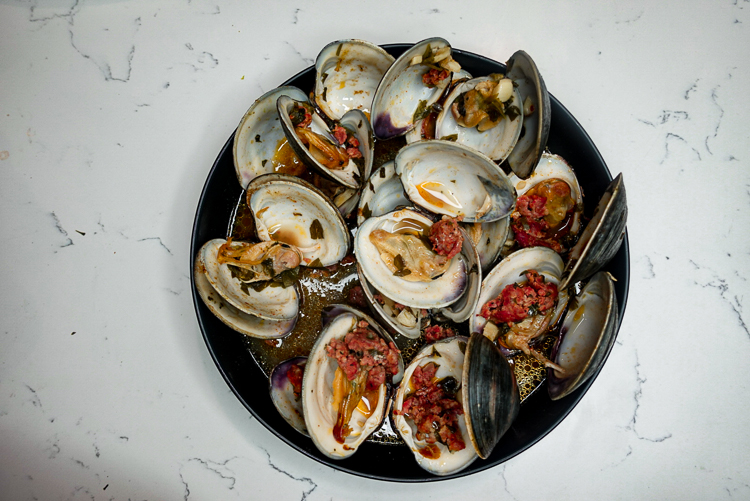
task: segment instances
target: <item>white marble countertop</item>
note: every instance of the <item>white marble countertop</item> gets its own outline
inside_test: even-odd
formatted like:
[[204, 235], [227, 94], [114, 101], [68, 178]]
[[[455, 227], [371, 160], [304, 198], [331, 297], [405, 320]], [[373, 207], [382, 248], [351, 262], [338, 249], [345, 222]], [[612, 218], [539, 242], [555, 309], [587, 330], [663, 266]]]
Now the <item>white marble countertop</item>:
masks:
[[[750, 4], [747, 0], [632, 2], [399, 2], [388, 0], [371, 3], [196, 0], [3, 0], [0, 4], [0, 263], [3, 276], [0, 309], [0, 499], [186, 499], [393, 499], [479, 497], [491, 499], [747, 499], [750, 495], [750, 313], [744, 311], [750, 275], [750, 139], [746, 120], [750, 113]], [[567, 419], [531, 449], [491, 470], [465, 478], [418, 486], [368, 480], [339, 472], [303, 456], [273, 436], [235, 398], [215, 367], [201, 336], [191, 298], [189, 242], [196, 205], [210, 166], [251, 102], [309, 64], [328, 41], [357, 37], [377, 43], [413, 42], [440, 35], [457, 47], [503, 61], [519, 47], [534, 56], [550, 90], [580, 121], [615, 174], [622, 172], [628, 188], [631, 279], [629, 302], [616, 345], [598, 379]]]

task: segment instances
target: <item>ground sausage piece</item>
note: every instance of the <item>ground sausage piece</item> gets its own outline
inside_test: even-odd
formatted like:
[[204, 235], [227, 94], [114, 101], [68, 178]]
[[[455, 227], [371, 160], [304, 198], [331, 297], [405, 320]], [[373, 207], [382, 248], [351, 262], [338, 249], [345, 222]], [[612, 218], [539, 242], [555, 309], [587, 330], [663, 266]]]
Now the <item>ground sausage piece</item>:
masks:
[[481, 309], [480, 316], [497, 324], [515, 322], [519, 322], [527, 318], [534, 306], [541, 314], [553, 307], [558, 294], [557, 286], [553, 283], [546, 283], [543, 278], [534, 270], [528, 270], [525, 274], [528, 281], [526, 285], [512, 284], [506, 286], [498, 297], [486, 303]]
[[431, 69], [422, 76], [423, 83], [429, 87], [435, 87], [441, 82], [449, 76], [449, 72], [446, 70], [437, 70], [439, 69]]
[[346, 129], [345, 129], [339, 125], [336, 125], [333, 130], [333, 135], [334, 137], [340, 145], [342, 145], [346, 142], [347, 138], [347, 133]]
[[299, 364], [291, 364], [287, 371], [287, 377], [289, 381], [292, 385], [295, 398], [299, 398], [301, 391], [302, 381], [304, 370]]
[[440, 255], [445, 256], [450, 259], [460, 252], [463, 244], [463, 237], [456, 219], [444, 215], [441, 220], [433, 224], [430, 231], [429, 239], [435, 252]]
[[395, 375], [399, 370], [399, 351], [393, 342], [388, 343], [369, 328], [368, 322], [361, 320], [357, 324], [354, 330], [348, 333], [343, 340], [333, 339], [326, 347], [326, 351], [329, 356], [336, 359], [339, 366], [349, 381], [354, 380], [360, 370], [368, 371], [368, 376], [366, 386], [368, 390], [375, 390], [383, 383], [388, 374]]
[[417, 366], [413, 372], [410, 381], [415, 390], [405, 398], [400, 412], [393, 411], [412, 419], [417, 430], [415, 437], [429, 444], [433, 444], [439, 441], [443, 443], [453, 452], [465, 449], [465, 444], [458, 423], [458, 416], [463, 415], [463, 408], [454, 395], [445, 391], [441, 381], [434, 380], [438, 365], [431, 361], [423, 366]]
[[445, 327], [438, 325], [432, 325], [434, 326], [427, 327], [424, 332], [426, 341], [428, 343], [434, 342], [445, 338], [452, 337], [456, 335], [455, 331], [450, 327]]

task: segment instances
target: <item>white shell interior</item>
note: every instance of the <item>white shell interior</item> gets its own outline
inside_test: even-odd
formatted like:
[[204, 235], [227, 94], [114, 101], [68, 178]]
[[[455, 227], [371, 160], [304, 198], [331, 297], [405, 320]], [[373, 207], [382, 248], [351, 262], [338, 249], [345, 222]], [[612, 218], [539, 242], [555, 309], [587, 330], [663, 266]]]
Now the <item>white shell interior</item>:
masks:
[[435, 308], [447, 306], [458, 300], [465, 290], [467, 282], [467, 271], [465, 263], [458, 256], [454, 257], [447, 271], [441, 276], [429, 282], [411, 282], [393, 275], [381, 258], [378, 250], [369, 238], [369, 234], [376, 229], [393, 232], [397, 222], [406, 217], [419, 220], [430, 226], [432, 222], [425, 216], [407, 208], [381, 216], [369, 218], [359, 228], [355, 237], [355, 252], [363, 273], [373, 287], [395, 301], [408, 306], [419, 308]]
[[366, 212], [365, 208], [371, 212], [370, 217], [377, 217], [392, 211], [401, 206], [410, 206], [411, 202], [407, 198], [400, 180], [395, 174], [395, 165], [392, 160], [384, 164], [371, 175], [368, 182], [364, 183], [359, 203], [359, 208], [357, 218], [357, 224], [361, 225], [365, 219], [363, 213]]
[[[278, 240], [298, 247], [303, 253], [303, 264], [308, 265], [318, 258], [322, 266], [328, 266], [339, 261], [346, 255], [349, 244], [349, 234], [339, 213], [324, 196], [301, 184], [290, 180], [263, 183], [253, 191], [250, 197], [249, 204], [254, 216], [258, 237], [262, 240]], [[316, 219], [320, 222], [323, 232], [323, 239], [312, 239], [311, 234], [311, 226]]]
[[322, 49], [316, 60], [315, 98], [318, 105], [328, 117], [338, 120], [349, 110], [358, 109], [369, 115], [376, 89], [382, 77], [395, 59], [383, 49], [368, 42], [357, 40], [344, 40], [331, 43]]
[[333, 428], [337, 419], [337, 410], [333, 406], [333, 382], [337, 364], [336, 360], [328, 356], [324, 347], [334, 338], [341, 339], [356, 326], [358, 319], [353, 313], [343, 313], [330, 322], [320, 334], [310, 353], [303, 377], [302, 398], [306, 427], [313, 441], [320, 451], [334, 459], [342, 459], [353, 454], [361, 443], [380, 426], [385, 411], [386, 399], [386, 384], [380, 386], [378, 403], [373, 413], [367, 418], [356, 408], [348, 425], [353, 429], [342, 445], [333, 438]]
[[[475, 450], [472, 446], [464, 417], [459, 420], [459, 425], [466, 447], [460, 451], [452, 452], [442, 443], [435, 443], [441, 452], [439, 457], [435, 459], [428, 459], [418, 451], [425, 446], [426, 442], [415, 438], [416, 429], [412, 421], [394, 412], [393, 419], [397, 430], [412, 451], [419, 465], [426, 470], [437, 475], [449, 475], [460, 471], [472, 463], [478, 456]], [[467, 339], [463, 337], [454, 337], [425, 346], [415, 357], [405, 371], [404, 378], [395, 395], [394, 411], [401, 411], [405, 396], [414, 389], [410, 387], [410, 379], [417, 366], [423, 366], [433, 361], [439, 366], [435, 376], [438, 380], [452, 375], [458, 382], [462, 381], [463, 372], [464, 354], [458, 343], [467, 343]], [[463, 403], [463, 392], [460, 388], [457, 394], [458, 401]], [[439, 356], [434, 356], [435, 351], [439, 352]]]
[[502, 119], [498, 125], [481, 133], [475, 126], [470, 128], [458, 125], [450, 109], [454, 101], [462, 94], [471, 90], [479, 83], [483, 81], [492, 80], [488, 77], [481, 77], [457, 85], [451, 92], [447, 98], [443, 110], [437, 117], [435, 138], [439, 139], [453, 135], [457, 136], [456, 142], [470, 147], [486, 155], [494, 161], [501, 162], [510, 154], [520, 135], [523, 122], [523, 105], [518, 89], [514, 90], [512, 104], [518, 107], [521, 113], [512, 122], [507, 116]]
[[243, 117], [236, 131], [233, 146], [234, 164], [239, 183], [245, 190], [250, 181], [261, 174], [274, 172], [272, 160], [281, 143], [287, 140], [281, 126], [277, 109], [277, 100], [282, 95], [301, 101], [307, 101], [305, 93], [296, 87], [290, 86], [284, 86], [271, 90], [256, 100]]
[[294, 320], [299, 312], [299, 298], [296, 286], [284, 287], [267, 287], [259, 292], [248, 286], [246, 293], [241, 289], [239, 280], [233, 278], [227, 265], [219, 265], [217, 258], [218, 248], [226, 241], [222, 239], [215, 239], [204, 244], [198, 256], [205, 271], [205, 276], [215, 291], [227, 302], [244, 313], [272, 320]]

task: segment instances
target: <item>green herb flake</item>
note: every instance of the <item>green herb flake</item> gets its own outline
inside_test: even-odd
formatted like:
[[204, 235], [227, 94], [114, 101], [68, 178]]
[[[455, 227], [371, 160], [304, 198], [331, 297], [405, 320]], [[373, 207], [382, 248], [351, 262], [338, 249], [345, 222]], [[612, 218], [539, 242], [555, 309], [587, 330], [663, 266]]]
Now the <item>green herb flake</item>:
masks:
[[361, 214], [363, 218], [367, 219], [371, 217], [372, 213], [371, 209], [369, 207], [368, 203], [365, 203], [365, 204], [361, 210]]
[[381, 167], [380, 170], [380, 178], [384, 178], [386, 177], [386, 173], [384, 168]]
[[463, 341], [459, 341], [458, 345], [461, 352], [465, 354], [467, 343]]
[[256, 134], [255, 139], [255, 141], [259, 143], [262, 142], [261, 139], [261, 138], [260, 134]]
[[411, 272], [406, 266], [403, 257], [399, 254], [397, 254], [394, 259], [394, 264], [398, 271], [394, 272], [394, 276], [401, 277], [411, 274]]
[[520, 116], [520, 111], [518, 107], [514, 105], [509, 107], [506, 110], [506, 115], [509, 119], [509, 120], [513, 121]]
[[315, 219], [310, 226], [310, 235], [312, 239], [316, 240], [324, 238], [324, 231], [322, 225], [318, 219]]
[[307, 265], [309, 267], [315, 268], [319, 268], [323, 267], [323, 266], [319, 258], [317, 258]]
[[442, 356], [438, 350], [433, 346], [432, 352], [430, 356], [431, 357], [442, 357]]
[[328, 76], [328, 74], [327, 72], [323, 72], [321, 76], [321, 83], [324, 83]]
[[416, 122], [424, 118], [428, 115], [430, 110], [427, 104], [426, 100], [420, 100], [416, 110], [415, 110], [412, 121]]
[[439, 139], [441, 140], [455, 142], [456, 142], [458, 138], [458, 134], [453, 134], [445, 136], [444, 136]]
[[262, 163], [262, 167], [266, 167], [265, 166], [268, 160], [267, 159], [263, 159], [261, 163]]
[[327, 87], [324, 87], [322, 95], [322, 100], [327, 102]]
[[371, 180], [368, 180], [369, 188], [372, 192], [375, 192], [375, 188]]
[[340, 55], [343, 45], [344, 44], [339, 44], [337, 48], [336, 55], [338, 57]]

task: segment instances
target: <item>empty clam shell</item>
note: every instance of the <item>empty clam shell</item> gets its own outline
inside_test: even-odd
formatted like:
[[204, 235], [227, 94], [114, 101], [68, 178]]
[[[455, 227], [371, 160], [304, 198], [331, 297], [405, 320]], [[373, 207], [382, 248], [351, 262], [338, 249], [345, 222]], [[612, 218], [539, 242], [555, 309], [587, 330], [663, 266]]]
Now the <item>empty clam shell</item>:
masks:
[[578, 296], [573, 300], [570, 310], [566, 315], [561, 326], [560, 337], [553, 351], [554, 362], [565, 370], [565, 375], [548, 368], [548, 391], [551, 399], [557, 400], [566, 396], [577, 389], [600, 369], [611, 349], [616, 338], [619, 313], [613, 281], [607, 272], [598, 272], [591, 278]]
[[308, 357], [296, 357], [280, 363], [272, 370], [269, 379], [269, 386], [272, 402], [280, 414], [291, 426], [304, 435], [308, 435], [304, 419], [301, 394], [295, 396], [294, 386], [290, 380], [289, 375], [289, 370], [294, 366], [298, 366], [303, 372]]
[[366, 218], [380, 216], [396, 209], [401, 206], [410, 206], [411, 202], [407, 198], [399, 178], [395, 173], [395, 165], [393, 161], [389, 161], [373, 172], [368, 181], [363, 185], [357, 216], [357, 225], [361, 225]]

